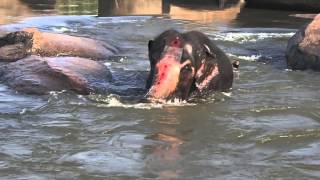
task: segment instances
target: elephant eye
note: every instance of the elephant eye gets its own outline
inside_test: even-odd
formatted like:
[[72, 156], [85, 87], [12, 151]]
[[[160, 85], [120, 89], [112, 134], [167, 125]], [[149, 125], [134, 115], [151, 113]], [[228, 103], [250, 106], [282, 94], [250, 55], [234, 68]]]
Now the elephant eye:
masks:
[[191, 65], [189, 63], [188, 65], [184, 66], [182, 70], [185, 71], [191, 71], [192, 69]]

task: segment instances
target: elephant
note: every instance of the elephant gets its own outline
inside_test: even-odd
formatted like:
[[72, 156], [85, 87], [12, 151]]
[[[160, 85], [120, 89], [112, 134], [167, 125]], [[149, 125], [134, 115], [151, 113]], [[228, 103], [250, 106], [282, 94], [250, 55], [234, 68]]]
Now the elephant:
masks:
[[[154, 40], [150, 40], [148, 44], [148, 50], [150, 65], [150, 72], [146, 82], [146, 88], [148, 91], [146, 95], [149, 99], [157, 99], [168, 100], [176, 98], [183, 100], [187, 100], [191, 97], [205, 95], [217, 91], [229, 92], [231, 90], [233, 82], [233, 65], [225, 53], [219, 48], [203, 33], [196, 31], [191, 31], [183, 33], [170, 29], [157, 36]], [[237, 61], [234, 65], [236, 67], [239, 65]]]

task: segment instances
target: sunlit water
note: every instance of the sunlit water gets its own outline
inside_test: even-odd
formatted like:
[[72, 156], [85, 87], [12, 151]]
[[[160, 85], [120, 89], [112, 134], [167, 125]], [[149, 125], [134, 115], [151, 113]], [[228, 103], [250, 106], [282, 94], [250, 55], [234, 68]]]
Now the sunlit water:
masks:
[[[320, 94], [319, 73], [308, 71], [303, 72], [286, 70], [284, 53], [287, 41], [302, 23], [287, 22], [291, 28], [284, 28], [282, 22], [275, 22], [265, 26], [248, 27], [236, 20], [230, 24], [205, 24], [184, 20], [173, 20], [165, 16], [153, 17], [149, 16], [102, 17], [88, 16], [44, 16], [25, 19], [19, 23], [1, 26], [2, 28], [13, 29], [35, 26], [45, 31], [63, 33], [94, 38], [116, 45], [122, 49], [119, 56], [110, 58], [103, 63], [114, 73], [113, 89], [115, 94], [81, 96], [68, 92], [53, 92], [47, 96], [30, 96], [15, 92], [0, 84], [0, 179], [171, 179], [320, 179]], [[233, 59], [240, 59], [240, 69], [235, 75], [233, 90], [231, 95], [217, 94], [205, 100], [194, 102], [150, 103], [143, 102], [145, 77], [149, 68], [147, 57], [147, 41], [168, 28], [174, 28], [181, 31], [198, 30], [205, 33]], [[265, 17], [250, 17], [256, 19]]]

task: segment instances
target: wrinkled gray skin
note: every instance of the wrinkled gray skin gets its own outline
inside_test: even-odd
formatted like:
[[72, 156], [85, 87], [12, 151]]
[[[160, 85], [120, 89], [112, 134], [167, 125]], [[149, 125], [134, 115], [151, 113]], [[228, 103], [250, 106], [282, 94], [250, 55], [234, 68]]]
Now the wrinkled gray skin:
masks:
[[109, 70], [103, 65], [95, 61], [87, 59], [75, 57], [55, 57], [51, 58], [47, 57], [31, 56], [30, 57], [11, 63], [9, 63], [0, 67], [0, 81], [17, 91], [29, 94], [36, 94], [40, 95], [47, 94], [51, 91], [55, 91], [68, 90], [73, 91], [79, 94], [84, 94], [95, 93], [103, 91], [103, 88], [108, 86], [108, 83], [112, 80], [112, 76]]
[[[13, 32], [0, 32], [0, 61], [7, 62], [12, 62], [0, 66], [0, 81], [17, 91], [29, 94], [36, 94], [40, 95], [47, 94], [51, 91], [55, 91], [68, 90], [73, 91], [79, 94], [100, 93], [105, 93], [109, 87], [109, 83], [112, 79], [112, 75], [106, 66], [93, 60], [105, 59], [118, 52], [118, 49], [112, 46], [104, 44], [91, 39], [60, 34], [48, 33], [41, 32], [36, 29], [29, 29], [29, 30]], [[40, 57], [42, 56], [52, 56], [50, 57]], [[65, 57], [67, 56], [76, 56], [74, 57]]]
[[63, 56], [70, 56], [87, 58], [97, 60], [102, 60], [114, 55], [119, 52], [118, 48], [92, 39], [81, 37], [70, 36], [70, 35], [42, 32], [35, 28], [30, 28], [22, 31], [10, 32], [0, 32], [0, 61], [12, 62], [23, 58], [28, 56], [32, 54], [37, 55], [48, 57]]
[[0, 61], [12, 62], [23, 58], [31, 54], [32, 44], [32, 34], [20, 31], [8, 33], [9, 32], [1, 32], [0, 30]]

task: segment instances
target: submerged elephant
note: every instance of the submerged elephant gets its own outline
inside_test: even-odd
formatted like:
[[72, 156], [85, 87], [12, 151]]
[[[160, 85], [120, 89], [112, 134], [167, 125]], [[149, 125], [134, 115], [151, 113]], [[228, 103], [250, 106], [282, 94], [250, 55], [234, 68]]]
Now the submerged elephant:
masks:
[[80, 57], [98, 60], [107, 58], [113, 55], [118, 52], [117, 48], [107, 44], [91, 39], [83, 37], [78, 37], [62, 34], [43, 32], [40, 31], [36, 28], [27, 28], [20, 31], [12, 32], [8, 33], [2, 32], [0, 34], [0, 61], [15, 61], [23, 58], [31, 54], [35, 55], [46, 56], [71, 56]]
[[18, 60], [23, 58], [31, 54], [32, 44], [32, 34], [26, 32], [20, 31], [8, 33], [9, 32], [1, 32], [0, 30], [0, 61], [5, 61], [10, 62]]
[[0, 33], [0, 61], [12, 62], [0, 66], [0, 81], [17, 91], [29, 94], [46, 94], [51, 91], [70, 90], [80, 94], [99, 93], [105, 93], [112, 78], [112, 76], [108, 68], [101, 63], [94, 61], [95, 60], [106, 59], [110, 56], [114, 55], [118, 50], [110, 45], [96, 41], [92, 39], [61, 34], [42, 32], [35, 28], [30, 28], [20, 31], [6, 33], [4, 32]]
[[233, 81], [233, 68], [232, 64], [224, 52], [211, 42], [207, 36], [202, 33], [196, 31], [192, 31], [184, 33], [180, 33], [174, 30], [167, 30], [153, 40], [149, 41], [149, 57], [151, 68], [149, 76], [147, 80], [146, 87], [149, 91], [147, 94], [148, 97], [154, 99], [166, 99], [178, 98], [184, 100], [191, 96], [195, 96], [209, 93], [215, 91], [228, 91], [231, 89]]
[[42, 57], [33, 55], [21, 60], [4, 65], [0, 67], [0, 81], [17, 91], [29, 94], [36, 94], [40, 95], [49, 93], [51, 91], [71, 90], [79, 94], [100, 93], [106, 93], [103, 91], [107, 89], [110, 81], [112, 80], [112, 76], [109, 70], [103, 65], [98, 62], [92, 60], [76, 57]]
[[[199, 32], [193, 31], [185, 33], [180, 33], [174, 30], [168, 30], [161, 34], [152, 41], [149, 41], [149, 57], [151, 68], [146, 84], [148, 91], [147, 96], [151, 98], [168, 100], [172, 98], [187, 99], [191, 96], [203, 95], [215, 91], [230, 91], [233, 81], [233, 67], [228, 57], [203, 34]], [[18, 91], [34, 94], [45, 94], [50, 91], [67, 90], [71, 90], [81, 94], [98, 93], [104, 93], [112, 79], [111, 73], [104, 65], [92, 60], [78, 57], [42, 57], [33, 55], [15, 62], [9, 63], [0, 67], [0, 81]], [[81, 44], [76, 44], [73, 50], [70, 42], [78, 42], [77, 37], [72, 37], [65, 35], [59, 35], [48, 33], [41, 33], [38, 38], [37, 32], [31, 33], [24, 31], [10, 34], [4, 38], [0, 39], [0, 53], [2, 48], [9, 48], [15, 52], [14, 47], [19, 47], [21, 52], [16, 58], [21, 58], [30, 52], [33, 54], [39, 54], [43, 56], [60, 55], [57, 53], [79, 56], [83, 53], [89, 58], [99, 58], [99, 51], [93, 51], [97, 54], [90, 54], [91, 49], [88, 51], [84, 48], [89, 45], [94, 45], [95, 41], [87, 39]], [[64, 37], [67, 39], [55, 39], [55, 37]], [[15, 53], [8, 53], [12, 58]], [[108, 51], [102, 51], [102, 53], [108, 53]], [[3, 41], [7, 39], [12, 41]]]

